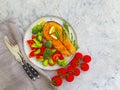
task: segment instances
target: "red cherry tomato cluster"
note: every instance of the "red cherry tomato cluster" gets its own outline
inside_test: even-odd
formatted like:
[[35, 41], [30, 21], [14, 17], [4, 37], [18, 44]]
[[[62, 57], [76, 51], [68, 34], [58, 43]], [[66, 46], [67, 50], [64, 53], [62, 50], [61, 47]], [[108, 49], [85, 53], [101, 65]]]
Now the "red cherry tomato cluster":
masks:
[[53, 76], [51, 80], [53, 85], [58, 86], [62, 85], [62, 79], [64, 79], [69, 82], [72, 82], [74, 80], [75, 76], [79, 76], [80, 74], [80, 69], [83, 71], [88, 71], [89, 69], [89, 64], [88, 64], [91, 60], [91, 56], [87, 55], [84, 55], [84, 56], [79, 52], [77, 52], [74, 57], [66, 68], [61, 68], [57, 70], [57, 75]]

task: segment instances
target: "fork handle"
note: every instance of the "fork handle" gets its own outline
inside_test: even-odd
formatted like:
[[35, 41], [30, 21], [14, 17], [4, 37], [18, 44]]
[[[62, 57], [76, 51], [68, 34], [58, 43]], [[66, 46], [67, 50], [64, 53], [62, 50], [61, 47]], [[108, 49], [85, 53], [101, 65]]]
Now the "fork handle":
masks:
[[37, 70], [34, 68], [28, 63], [25, 64], [29, 67], [29, 68], [32, 73], [35, 77], [39, 78], [40, 76]]
[[35, 78], [33, 74], [31, 72], [27, 66], [28, 65], [23, 64], [23, 66], [22, 64], [23, 68], [27, 74], [30, 78], [30, 79], [35, 80]]

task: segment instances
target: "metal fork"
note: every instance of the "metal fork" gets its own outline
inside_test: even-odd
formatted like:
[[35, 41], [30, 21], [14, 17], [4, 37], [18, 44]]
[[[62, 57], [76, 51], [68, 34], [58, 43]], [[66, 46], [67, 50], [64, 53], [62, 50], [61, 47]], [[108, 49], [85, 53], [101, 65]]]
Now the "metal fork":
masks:
[[10, 44], [13, 49], [18, 53], [22, 60], [24, 64], [28, 67], [30, 71], [34, 76], [35, 77], [39, 78], [40, 76], [37, 70], [32, 67], [29, 63], [25, 63], [27, 62], [25, 61], [23, 56], [16, 41], [12, 39], [10, 39]]
[[[56, 88], [53, 84], [52, 86], [51, 80], [46, 77], [45, 76], [47, 83], [48, 87], [52, 89], [52, 90], [56, 90]], [[22, 59], [23, 57], [20, 51], [18, 46], [15, 42], [14, 40], [11, 42], [14, 42], [14, 46], [12, 43], [12, 45], [19, 54], [21, 57]], [[30, 64], [27, 63], [28, 67]], [[25, 60], [24, 61], [25, 63]], [[32, 67], [31, 66], [31, 68], [32, 68]]]

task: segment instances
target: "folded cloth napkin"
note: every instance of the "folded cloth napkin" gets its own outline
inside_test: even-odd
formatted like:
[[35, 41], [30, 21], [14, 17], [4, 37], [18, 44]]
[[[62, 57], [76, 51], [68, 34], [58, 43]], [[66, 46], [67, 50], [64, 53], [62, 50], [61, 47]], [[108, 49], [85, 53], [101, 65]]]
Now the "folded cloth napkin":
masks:
[[[27, 62], [29, 61], [27, 57], [26, 59], [22, 46], [22, 39], [21, 34], [17, 26], [16, 25], [15, 21], [13, 19], [10, 19], [6, 20], [4, 22], [0, 22], [0, 90], [56, 90], [57, 88], [53, 86], [52, 88], [49, 88], [48, 83], [47, 83], [50, 79], [48, 75], [45, 74], [45, 72], [35, 66], [33, 67], [36, 68], [40, 74], [40, 79], [35, 80], [37, 81], [32, 81], [27, 75], [25, 71], [23, 69], [21, 65], [16, 61], [14, 57], [8, 50], [4, 43], [3, 39], [6, 34], [9, 38], [10, 37], [14, 35], [17, 41], [24, 56], [24, 57], [27, 61]], [[33, 64], [29, 62], [29, 63], [33, 65], [32, 66], [34, 65]], [[13, 35], [11, 33], [12, 31]]]

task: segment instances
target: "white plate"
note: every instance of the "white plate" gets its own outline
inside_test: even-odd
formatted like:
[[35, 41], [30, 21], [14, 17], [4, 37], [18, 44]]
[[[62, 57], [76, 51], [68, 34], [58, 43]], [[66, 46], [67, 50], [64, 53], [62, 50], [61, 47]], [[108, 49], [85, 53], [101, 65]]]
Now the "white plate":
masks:
[[[54, 21], [62, 25], [63, 25], [63, 21], [65, 20], [59, 17], [53, 16], [45, 16], [43, 17], [42, 17], [33, 22], [29, 27], [26, 32], [24, 38], [24, 42], [23, 40], [24, 44], [24, 49], [27, 56], [29, 56], [29, 54], [31, 51], [26, 41], [31, 39], [32, 33], [32, 29], [34, 25], [35, 27], [36, 23], [37, 25], [38, 23], [40, 20], [40, 19], [44, 18], [48, 21]], [[42, 69], [49, 70], [55, 70], [60, 68], [60, 66], [56, 64], [57, 65], [51, 66], [43, 66], [42, 63], [38, 62], [37, 62], [35, 57], [31, 58], [28, 57], [31, 62], [37, 66]], [[71, 26], [70, 25], [69, 30], [73, 35], [73, 40], [74, 38], [77, 42], [76, 34]], [[71, 57], [64, 57], [67, 59], [67, 63], [69, 63], [73, 57], [73, 55], [69, 56]]]

